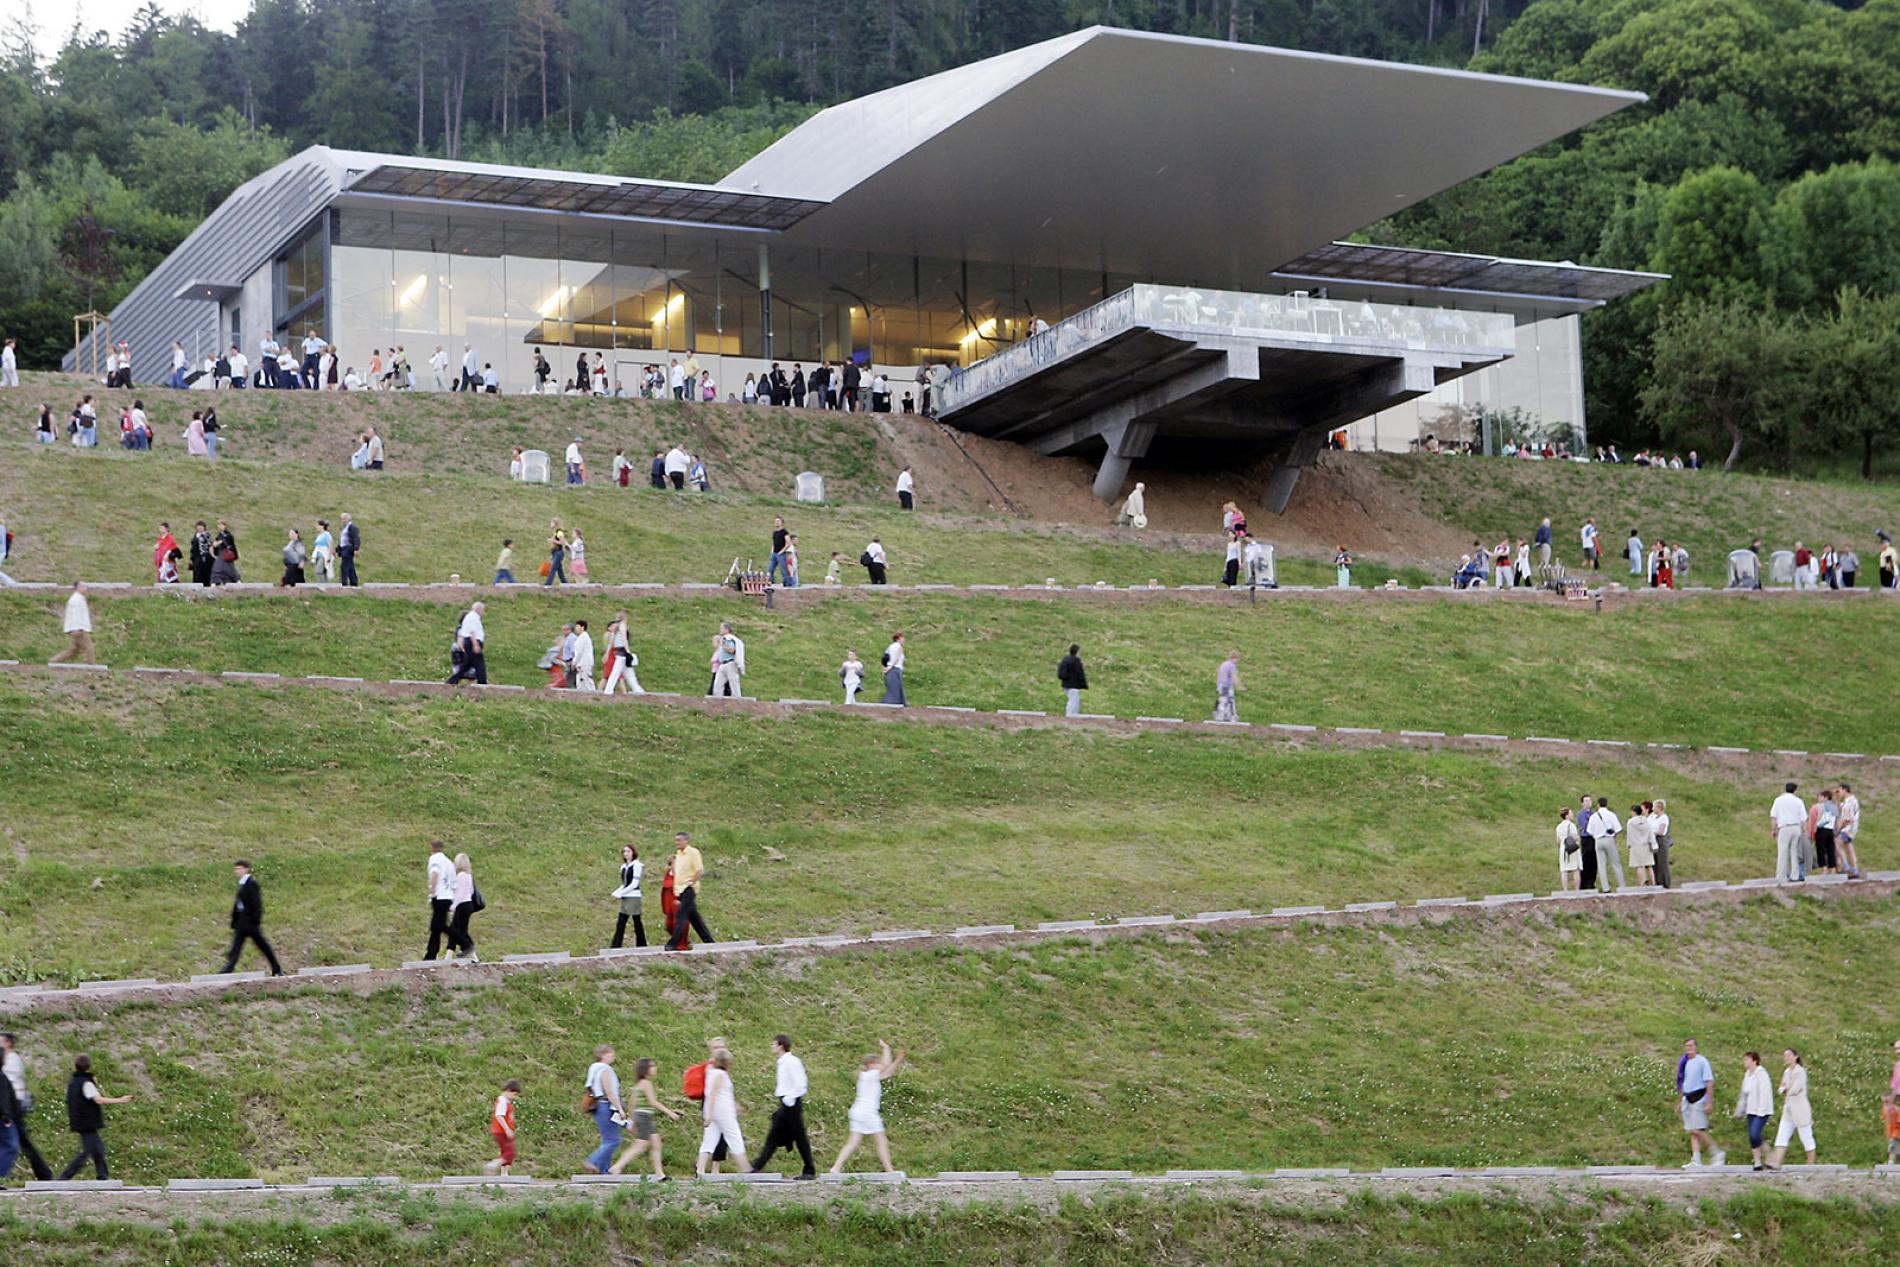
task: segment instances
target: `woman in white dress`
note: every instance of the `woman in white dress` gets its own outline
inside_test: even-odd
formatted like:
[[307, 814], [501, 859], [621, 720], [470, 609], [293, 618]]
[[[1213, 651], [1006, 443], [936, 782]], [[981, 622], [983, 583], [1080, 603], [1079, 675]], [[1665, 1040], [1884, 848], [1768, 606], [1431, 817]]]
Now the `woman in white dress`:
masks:
[[612, 695], [618, 686], [631, 694], [645, 694], [633, 670], [638, 664], [638, 657], [630, 650], [627, 633], [628, 614], [622, 611], [610, 625], [607, 634], [609, 670], [602, 692]]
[[1816, 1158], [1816, 1143], [1812, 1126], [1812, 1111], [1808, 1096], [1808, 1075], [1797, 1052], [1791, 1048], [1784, 1051], [1784, 1072], [1779, 1084], [1783, 1102], [1774, 1148], [1768, 1169], [1780, 1170], [1791, 1136], [1798, 1132], [1805, 1150], [1807, 1164], [1814, 1165]]
[[1641, 805], [1632, 805], [1627, 823], [1627, 838], [1628, 860], [1637, 884], [1653, 886], [1655, 882], [1654, 822]]
[[730, 1158], [742, 1174], [752, 1170], [738, 1121], [738, 1109], [729, 1070], [731, 1060], [729, 1052], [722, 1049], [713, 1054], [705, 1072], [703, 1107], [704, 1132], [695, 1170], [700, 1175], [706, 1174], [714, 1151], [723, 1136]]
[[1574, 891], [1579, 887], [1582, 863], [1582, 852], [1580, 832], [1573, 818], [1571, 809], [1567, 806], [1560, 809], [1556, 830], [1556, 839], [1559, 856], [1560, 881], [1563, 891]]
[[863, 681], [864, 667], [855, 650], [848, 649], [846, 657], [839, 671], [840, 678], [843, 686], [845, 705], [855, 704]]
[[867, 1136], [872, 1139], [883, 1170], [888, 1174], [893, 1171], [881, 1110], [882, 1082], [894, 1075], [904, 1060], [904, 1052], [893, 1053], [887, 1041], [879, 1039], [880, 1054], [866, 1056], [857, 1078], [856, 1096], [848, 1111], [849, 1135], [830, 1173], [837, 1174]]

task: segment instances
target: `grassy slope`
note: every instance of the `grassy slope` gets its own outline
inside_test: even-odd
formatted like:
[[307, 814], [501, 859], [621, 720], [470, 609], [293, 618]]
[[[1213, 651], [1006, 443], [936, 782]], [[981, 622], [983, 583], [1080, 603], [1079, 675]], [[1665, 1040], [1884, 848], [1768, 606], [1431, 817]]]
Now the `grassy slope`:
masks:
[[[717, 935], [730, 938], [1125, 915], [1555, 888], [1552, 810], [1586, 788], [1619, 804], [1666, 793], [1675, 819], [1680, 877], [1740, 879], [1763, 873], [1769, 855], [1759, 823], [1769, 790], [1701, 764], [1670, 766], [1597, 749], [1533, 758], [1450, 752], [1301, 750], [1206, 734], [1119, 736], [876, 723], [820, 715], [782, 721], [536, 700], [381, 700], [304, 688], [178, 687], [0, 678], [0, 785], [8, 789], [8, 853], [0, 857], [0, 980], [208, 972], [222, 950], [230, 858], [253, 858], [271, 896], [271, 934], [290, 963], [395, 962], [420, 955], [422, 846], [436, 835], [471, 853], [491, 906], [475, 923], [483, 953], [598, 949], [610, 937], [619, 842], [631, 839], [662, 865], [674, 829], [694, 830], [711, 866], [704, 905]], [[1883, 817], [1896, 792], [1890, 767], [1874, 765], [1858, 780], [1869, 824], [1861, 858], [1872, 868], [1893, 864]]]
[[[818, 1151], [837, 1149], [857, 1058], [881, 1036], [910, 1051], [912, 1065], [885, 1090], [895, 1160], [906, 1170], [1215, 1167], [1667, 1163], [1686, 1159], [1671, 1077], [1684, 1033], [1697, 1035], [1718, 1068], [1716, 1134], [1733, 1151], [1744, 1137], [1729, 1117], [1744, 1048], [1800, 1047], [1811, 1071], [1816, 1128], [1824, 1160], [1867, 1166], [1886, 1157], [1879, 1108], [1900, 1008], [1873, 984], [1900, 968], [1888, 901], [1850, 897], [1830, 903], [1763, 896], [1743, 906], [1680, 912], [1666, 923], [1567, 913], [1406, 927], [1201, 933], [999, 949], [875, 950], [740, 961], [659, 962], [604, 976], [570, 972], [367, 992], [252, 994], [191, 1002], [129, 1003], [32, 1019], [24, 1045], [38, 1075], [41, 1138], [57, 1142], [58, 1071], [65, 1052], [91, 1051], [105, 1087], [137, 1097], [110, 1113], [109, 1141], [128, 1180], [184, 1175], [433, 1174], [464, 1171], [489, 1154], [483, 1114], [495, 1084], [519, 1077], [523, 1170], [566, 1177], [592, 1145], [574, 1101], [594, 1043], [661, 1060], [663, 1097], [676, 1104], [679, 1070], [712, 1033], [730, 1038], [744, 1127], [761, 1130], [769, 1097], [769, 1036], [789, 1028], [812, 1075], [809, 1115]], [[679, 1164], [696, 1127], [667, 1125], [666, 1151]], [[1816, 989], [1820, 962], [1853, 964], [1852, 976]]]
[[[747, 693], [762, 698], [840, 698], [836, 669], [851, 646], [873, 671], [893, 629], [907, 632], [907, 691], [913, 703], [1058, 710], [1055, 662], [1072, 641], [1082, 644], [1090, 677], [1090, 712], [1204, 718], [1211, 712], [1213, 672], [1229, 647], [1242, 651], [1242, 716], [1253, 721], [1868, 752], [1893, 750], [1893, 726], [1883, 710], [1855, 702], [1893, 697], [1900, 671], [1885, 649], [1900, 631], [1900, 605], [1872, 598], [1803, 602], [1711, 597], [1611, 607], [1423, 599], [1345, 603], [1287, 597], [1267, 602], [1117, 604], [1073, 597], [1039, 601], [981, 596], [867, 595], [771, 612], [735, 597], [627, 599], [538, 590], [486, 595], [490, 680], [544, 686], [537, 662], [567, 619], [588, 618], [598, 646], [617, 609], [629, 610], [641, 681], [648, 689], [705, 693], [710, 639], [721, 620], [732, 620], [748, 648]], [[447, 677], [447, 646], [459, 613], [448, 603], [315, 595], [187, 604], [166, 596], [94, 597], [95, 646], [107, 663], [419, 679]], [[0, 596], [0, 656], [42, 662], [62, 646], [59, 594]]]
[[[1817, 550], [1829, 542], [1858, 551], [1863, 565], [1862, 585], [1874, 583], [1878, 550], [1875, 530], [1893, 530], [1900, 519], [1900, 486], [1829, 483], [1724, 473], [1714, 469], [1676, 472], [1620, 466], [1403, 455], [1370, 456], [1380, 472], [1414, 489], [1425, 511], [1466, 527], [1491, 545], [1502, 535], [1528, 537], [1546, 514], [1552, 519], [1558, 558], [1573, 567], [1581, 560], [1578, 533], [1586, 517], [1595, 517], [1606, 551], [1618, 556], [1633, 524], [1647, 545], [1659, 537], [1686, 544], [1692, 555], [1692, 580], [1699, 584], [1725, 584], [1727, 553], [1761, 536], [1769, 550], [1791, 549], [1798, 538]], [[1623, 579], [1627, 564], [1605, 559], [1605, 576]]]
[[[228, 519], [244, 557], [239, 568], [249, 579], [275, 581], [282, 572], [279, 551], [292, 524], [314, 541], [318, 516], [336, 524], [347, 509], [361, 526], [365, 544], [359, 569], [367, 581], [445, 581], [452, 573], [487, 582], [504, 537], [516, 540], [515, 575], [531, 581], [544, 553], [552, 516], [584, 533], [592, 579], [611, 582], [721, 580], [736, 556], [766, 565], [773, 515], [783, 515], [798, 534], [807, 583], [821, 580], [833, 550], [843, 556], [848, 583], [866, 578], [856, 560], [874, 534], [887, 548], [894, 583], [1041, 583], [1053, 575], [1066, 584], [1214, 583], [1225, 558], [1217, 543], [1184, 548], [1161, 539], [1062, 528], [997, 517], [915, 514], [863, 505], [815, 507], [724, 492], [670, 495], [602, 483], [581, 488], [513, 484], [502, 475], [359, 473], [292, 462], [271, 465], [224, 459], [211, 463], [170, 453], [85, 452], [25, 445], [11, 451], [0, 465], [0, 511], [18, 539], [8, 570], [18, 580], [89, 579], [149, 582], [158, 522], [169, 522], [183, 543], [194, 520]], [[1333, 569], [1318, 562], [1286, 559], [1279, 570], [1282, 583], [1332, 583]], [[1412, 584], [1428, 579], [1414, 570], [1393, 571], [1369, 563], [1354, 573], [1362, 584], [1380, 583], [1395, 573]]]
[[1689, 1208], [1604, 1194], [1583, 1199], [1456, 1196], [1440, 1200], [1386, 1199], [1362, 1193], [1337, 1206], [1263, 1194], [1072, 1197], [1053, 1211], [1006, 1202], [922, 1209], [871, 1197], [822, 1209], [781, 1206], [740, 1193], [627, 1193], [605, 1202], [541, 1201], [494, 1207], [472, 1197], [445, 1204], [425, 1198], [347, 1194], [308, 1222], [309, 1207], [258, 1217], [207, 1218], [186, 1229], [104, 1219], [76, 1228], [46, 1220], [0, 1221], [0, 1248], [47, 1267], [93, 1267], [102, 1259], [157, 1259], [183, 1267], [268, 1262], [408, 1267], [445, 1262], [547, 1267], [626, 1261], [661, 1265], [728, 1261], [907, 1267], [946, 1263], [982, 1265], [1272, 1262], [1290, 1267], [1333, 1267], [1340, 1262], [1508, 1267], [1719, 1262], [1746, 1267], [1783, 1262], [1873, 1263], [1900, 1255], [1900, 1225], [1885, 1206], [1849, 1200], [1816, 1201], [1765, 1189]]
[[211, 1218], [182, 1231], [123, 1221], [99, 1221], [78, 1230], [46, 1221], [0, 1222], [0, 1244], [48, 1267], [97, 1264], [102, 1253], [133, 1259], [160, 1255], [181, 1267], [273, 1261], [397, 1267], [445, 1262], [553, 1267], [613, 1260], [667, 1265], [722, 1260], [902, 1267], [951, 1262], [971, 1264], [1273, 1263], [1327, 1267], [1342, 1262], [1497, 1265], [1701, 1263], [1876, 1262], [1900, 1252], [1895, 1223], [1885, 1208], [1846, 1200], [1816, 1201], [1766, 1189], [1688, 1209], [1603, 1196], [1584, 1200], [1523, 1200], [1502, 1196], [1415, 1200], [1354, 1196], [1338, 1207], [1259, 1197], [1097, 1195], [1067, 1199], [1053, 1212], [1006, 1202], [940, 1209], [893, 1208], [873, 1198], [821, 1210], [781, 1207], [735, 1194], [658, 1196], [642, 1192], [601, 1203], [541, 1202], [495, 1208], [467, 1199], [443, 1206], [425, 1198], [347, 1197], [318, 1222], [304, 1222], [298, 1210], [265, 1218]]

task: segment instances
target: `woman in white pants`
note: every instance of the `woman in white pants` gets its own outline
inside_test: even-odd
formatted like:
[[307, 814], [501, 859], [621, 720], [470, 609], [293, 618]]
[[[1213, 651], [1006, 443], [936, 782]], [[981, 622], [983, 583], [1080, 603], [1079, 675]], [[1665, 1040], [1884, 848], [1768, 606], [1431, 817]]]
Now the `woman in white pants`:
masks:
[[703, 1105], [704, 1132], [696, 1166], [697, 1174], [706, 1174], [715, 1149], [723, 1136], [729, 1155], [741, 1173], [748, 1173], [752, 1170], [738, 1121], [738, 1110], [729, 1071], [731, 1059], [728, 1051], [721, 1049], [713, 1054], [706, 1069]]
[[1812, 1111], [1808, 1096], [1808, 1075], [1797, 1052], [1791, 1048], [1783, 1052], [1785, 1066], [1780, 1085], [1783, 1102], [1772, 1158], [1768, 1164], [1770, 1170], [1780, 1170], [1791, 1136], [1798, 1132], [1805, 1150], [1807, 1164], [1815, 1164], [1816, 1144], [1812, 1126]]
[[888, 1174], [893, 1171], [887, 1138], [881, 1114], [881, 1083], [895, 1074], [905, 1057], [901, 1051], [893, 1055], [888, 1042], [879, 1039], [879, 1054], [866, 1056], [857, 1078], [856, 1096], [848, 1111], [849, 1135], [830, 1173], [837, 1175], [865, 1138], [871, 1138], [883, 1170]]
[[1566, 806], [1560, 809], [1555, 832], [1559, 859], [1560, 882], [1563, 890], [1572, 891], [1579, 889], [1582, 864], [1582, 847], [1579, 829], [1573, 819], [1570, 808]]
[[839, 670], [839, 674], [843, 688], [845, 705], [855, 704], [863, 681], [864, 667], [855, 650], [848, 649], [846, 657]]
[[602, 691], [607, 694], [612, 695], [618, 686], [624, 686], [626, 693], [645, 694], [634, 672], [639, 660], [629, 647], [627, 636], [627, 614], [623, 611], [617, 615], [608, 632], [608, 657], [610, 668]]

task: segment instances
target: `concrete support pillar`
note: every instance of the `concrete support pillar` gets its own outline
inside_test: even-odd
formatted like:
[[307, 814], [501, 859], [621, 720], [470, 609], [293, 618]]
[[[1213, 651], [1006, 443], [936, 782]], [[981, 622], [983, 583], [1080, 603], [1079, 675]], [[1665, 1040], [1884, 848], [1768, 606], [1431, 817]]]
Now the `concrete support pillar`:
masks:
[[1306, 430], [1297, 434], [1268, 479], [1262, 500], [1264, 506], [1274, 514], [1283, 514], [1299, 477], [1300, 471], [1314, 461], [1327, 433], [1326, 428]]
[[1111, 504], [1118, 498], [1134, 458], [1145, 456], [1158, 425], [1151, 422], [1126, 422], [1109, 427], [1102, 432], [1107, 448], [1093, 486], [1094, 496]]
[[769, 363], [774, 355], [773, 342], [770, 263], [767, 245], [761, 243], [758, 248], [759, 295], [761, 307], [762, 358]]

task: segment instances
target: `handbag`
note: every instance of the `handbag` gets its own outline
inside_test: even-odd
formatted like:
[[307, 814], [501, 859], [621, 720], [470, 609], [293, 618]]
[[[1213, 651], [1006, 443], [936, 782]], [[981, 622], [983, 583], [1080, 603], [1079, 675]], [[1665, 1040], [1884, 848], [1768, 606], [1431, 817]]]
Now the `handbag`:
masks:
[[869, 568], [873, 563], [873, 559], [870, 552], [866, 551], [860, 555], [859, 565]]
[[544, 578], [550, 577], [551, 571], [551, 561], [545, 560], [540, 564], [539, 571], [539, 575]]
[[485, 900], [478, 886], [472, 886], [469, 904], [471, 913], [478, 913], [484, 910], [486, 905]]
[[580, 1106], [580, 1110], [583, 1115], [591, 1116], [599, 1102], [598, 1098], [590, 1089], [584, 1091]]

